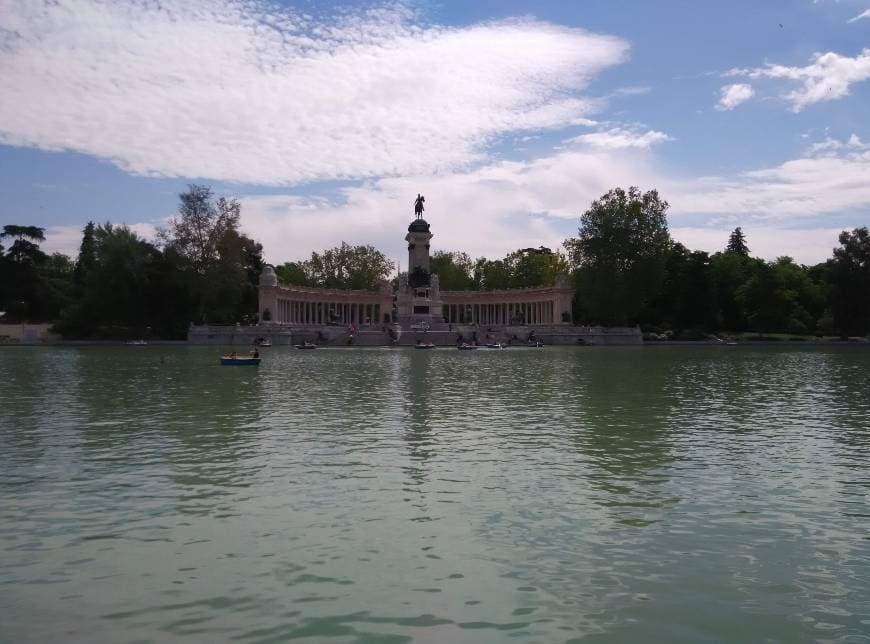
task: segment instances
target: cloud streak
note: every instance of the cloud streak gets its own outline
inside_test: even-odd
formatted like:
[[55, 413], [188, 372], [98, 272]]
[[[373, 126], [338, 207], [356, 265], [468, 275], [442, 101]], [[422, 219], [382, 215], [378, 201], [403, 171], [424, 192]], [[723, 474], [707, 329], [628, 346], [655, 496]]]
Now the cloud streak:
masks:
[[866, 18], [870, 18], [870, 9], [868, 9], [852, 18], [847, 21], [847, 23], [853, 23]]
[[837, 100], [849, 95], [851, 85], [870, 79], [870, 49], [865, 48], [855, 57], [844, 56], [833, 52], [815, 54], [809, 64], [803, 67], [769, 64], [761, 68], [741, 69], [732, 69], [726, 74], [730, 76], [747, 76], [754, 79], [764, 78], [783, 79], [800, 83], [798, 88], [784, 95], [785, 99], [791, 103], [793, 112], [799, 112], [809, 106], [819, 102]]
[[413, 12], [398, 6], [363, 9], [328, 21], [273, 8], [255, 1], [167, 0], [157, 3], [134, 0], [0, 0], [0, 79], [5, 91], [0, 107], [0, 143], [52, 150], [72, 150], [108, 159], [126, 171], [142, 175], [203, 178], [256, 184], [287, 185], [324, 180], [452, 171], [484, 162], [488, 145], [501, 136], [583, 123], [599, 104], [580, 94], [592, 78], [627, 58], [628, 44], [618, 38], [526, 19], [492, 22], [457, 28], [421, 24]]
[[652, 130], [642, 133], [622, 127], [618, 127], [603, 131], [580, 135], [569, 140], [569, 142], [600, 149], [613, 150], [632, 148], [639, 149], [647, 149], [656, 144], [671, 140], [671, 137], [663, 132]]

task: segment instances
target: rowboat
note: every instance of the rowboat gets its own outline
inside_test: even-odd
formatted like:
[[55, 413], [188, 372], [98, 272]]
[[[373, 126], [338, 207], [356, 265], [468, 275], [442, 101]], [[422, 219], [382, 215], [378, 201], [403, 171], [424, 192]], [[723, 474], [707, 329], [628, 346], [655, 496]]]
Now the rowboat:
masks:
[[256, 366], [260, 364], [261, 358], [257, 357], [246, 356], [220, 356], [220, 364], [226, 366]]
[[502, 344], [495, 342], [497, 343], [489, 343], [485, 344], [485, 347], [491, 349], [502, 349], [504, 348]]
[[463, 343], [456, 347], [460, 350], [475, 350], [478, 348], [476, 345], [472, 345], [464, 343]]
[[296, 349], [313, 349], [317, 348], [317, 345], [306, 341], [305, 343], [294, 345]]
[[436, 345], [432, 343], [419, 343], [414, 347], [417, 349], [432, 349], [436, 348]]

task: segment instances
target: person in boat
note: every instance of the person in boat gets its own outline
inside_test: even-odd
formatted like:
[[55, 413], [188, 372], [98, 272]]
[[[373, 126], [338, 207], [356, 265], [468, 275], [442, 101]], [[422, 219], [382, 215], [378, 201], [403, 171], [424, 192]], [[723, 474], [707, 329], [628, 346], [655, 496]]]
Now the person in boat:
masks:
[[251, 356], [254, 358], [259, 358], [259, 353], [257, 349], [255, 347], [251, 352]]
[[237, 353], [234, 351], [232, 351], [229, 356], [232, 360], [233, 359], [237, 358]]

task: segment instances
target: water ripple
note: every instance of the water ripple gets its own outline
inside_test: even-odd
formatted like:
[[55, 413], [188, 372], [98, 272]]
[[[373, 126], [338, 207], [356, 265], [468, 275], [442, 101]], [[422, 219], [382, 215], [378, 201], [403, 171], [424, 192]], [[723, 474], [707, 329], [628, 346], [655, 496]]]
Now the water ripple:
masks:
[[8, 641], [234, 641], [260, 643], [293, 640], [359, 642], [531, 642], [862, 641], [870, 631], [870, 541], [866, 529], [870, 511], [870, 352], [826, 349], [582, 348], [464, 352], [385, 349], [302, 352], [273, 347], [259, 369], [221, 369], [211, 348], [19, 349], [0, 351], [0, 454], [0, 612]]

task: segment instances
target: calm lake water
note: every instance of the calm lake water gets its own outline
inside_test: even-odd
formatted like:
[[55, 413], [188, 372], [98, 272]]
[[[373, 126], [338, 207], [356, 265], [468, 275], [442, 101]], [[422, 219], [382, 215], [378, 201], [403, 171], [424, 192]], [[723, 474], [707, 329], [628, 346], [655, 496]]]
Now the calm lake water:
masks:
[[73, 348], [0, 350], [0, 640], [7, 642], [469, 642], [867, 642], [870, 637], [870, 350], [745, 348], [558, 348], [479, 351], [388, 349], [264, 350], [260, 368], [219, 367], [216, 348]]

